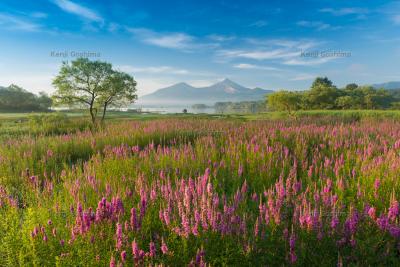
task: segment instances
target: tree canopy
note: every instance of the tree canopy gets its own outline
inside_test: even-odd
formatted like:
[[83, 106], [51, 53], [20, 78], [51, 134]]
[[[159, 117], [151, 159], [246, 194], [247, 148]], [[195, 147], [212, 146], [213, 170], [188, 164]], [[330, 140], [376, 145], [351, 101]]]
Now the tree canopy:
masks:
[[102, 109], [102, 120], [103, 122], [108, 107], [113, 106], [117, 106], [131, 103], [137, 98], [136, 91], [136, 81], [128, 74], [113, 69], [110, 63], [99, 61], [91, 61], [86, 58], [79, 58], [71, 63], [64, 62], [57, 76], [53, 81], [56, 91], [53, 97], [57, 105], [63, 105], [83, 107], [88, 108], [93, 123], [95, 125], [98, 111]]
[[357, 84], [353, 83], [347, 85], [343, 88], [338, 88], [326, 77], [318, 77], [312, 84], [309, 90], [299, 92], [287, 91], [283, 90], [267, 95], [268, 109], [292, 112], [299, 109], [309, 110], [318, 109], [385, 109], [398, 107], [399, 97], [393, 92], [383, 89], [376, 89], [371, 86], [358, 86]]
[[282, 90], [275, 93], [268, 95], [268, 107], [274, 110], [285, 110], [289, 112], [290, 113], [293, 111], [298, 110], [301, 106], [301, 94], [297, 92], [294, 92]]
[[52, 105], [52, 101], [50, 97], [44, 92], [40, 92], [38, 96], [16, 85], [13, 84], [8, 87], [0, 87], [0, 111], [7, 112], [20, 112], [43, 111], [48, 111]]

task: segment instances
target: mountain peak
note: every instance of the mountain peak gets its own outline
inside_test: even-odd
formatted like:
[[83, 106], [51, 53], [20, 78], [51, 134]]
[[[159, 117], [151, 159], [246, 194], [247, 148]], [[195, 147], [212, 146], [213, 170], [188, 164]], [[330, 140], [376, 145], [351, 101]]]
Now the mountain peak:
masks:
[[207, 87], [195, 87], [183, 82], [172, 85], [172, 86], [160, 89], [148, 95], [143, 96], [139, 99], [141, 103], [154, 103], [169, 104], [186, 103], [194, 104], [199, 103], [212, 104], [218, 102], [228, 102], [263, 100], [265, 95], [271, 91], [264, 90], [253, 90], [236, 83], [229, 79], [225, 79]]
[[192, 86], [185, 82], [181, 82], [177, 83], [171, 86], [179, 86], [192, 87]]
[[226, 78], [220, 82], [218, 83], [221, 84], [229, 85], [232, 86], [230, 85], [240, 86], [240, 85], [233, 81], [227, 78]]

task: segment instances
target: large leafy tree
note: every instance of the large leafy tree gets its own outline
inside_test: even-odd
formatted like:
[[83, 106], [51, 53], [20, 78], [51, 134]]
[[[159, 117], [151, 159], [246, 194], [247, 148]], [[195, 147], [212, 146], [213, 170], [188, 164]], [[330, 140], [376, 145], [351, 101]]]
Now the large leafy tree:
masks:
[[110, 107], [116, 107], [124, 105], [131, 103], [137, 99], [136, 88], [136, 81], [130, 75], [123, 72], [115, 71], [108, 77], [105, 83], [104, 88], [101, 92], [100, 96], [97, 102], [101, 105], [103, 110], [102, 117], [102, 122], [104, 121], [107, 108]]
[[267, 95], [267, 101], [268, 107], [274, 110], [282, 111], [286, 111], [290, 114], [294, 111], [300, 109], [301, 105], [302, 98], [301, 93], [282, 90], [277, 92]]
[[340, 92], [327, 77], [322, 78], [318, 77], [313, 83], [310, 89], [307, 93], [307, 102], [310, 106], [310, 108], [315, 109], [331, 109], [335, 108], [335, 103], [336, 99], [340, 96]]
[[99, 61], [91, 61], [86, 58], [80, 58], [70, 63], [64, 61], [59, 73], [53, 81], [53, 85], [57, 88], [53, 98], [56, 104], [61, 105], [84, 107], [88, 108], [92, 123], [96, 124], [97, 113], [99, 109], [103, 109], [103, 120], [108, 106], [131, 102], [136, 99], [136, 83], [132, 77], [125, 73], [119, 72], [113, 69], [110, 63]]

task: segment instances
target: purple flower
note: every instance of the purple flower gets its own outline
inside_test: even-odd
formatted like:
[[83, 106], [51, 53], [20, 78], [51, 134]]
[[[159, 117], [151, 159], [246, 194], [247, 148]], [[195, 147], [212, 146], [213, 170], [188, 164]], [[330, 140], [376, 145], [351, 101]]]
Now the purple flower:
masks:
[[151, 241], [149, 245], [150, 252], [150, 256], [153, 257], [157, 256], [156, 255], [156, 250], [155, 243]]

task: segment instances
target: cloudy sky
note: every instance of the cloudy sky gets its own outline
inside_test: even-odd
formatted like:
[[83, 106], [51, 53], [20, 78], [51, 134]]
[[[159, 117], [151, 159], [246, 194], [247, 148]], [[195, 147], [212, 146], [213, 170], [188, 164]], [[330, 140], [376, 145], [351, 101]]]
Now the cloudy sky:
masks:
[[45, 90], [50, 93], [54, 90], [51, 83], [59, 68], [62, 61], [73, 60], [80, 53], [89, 53], [91, 59], [111, 62], [114, 67], [132, 74], [138, 82], [139, 95], [179, 82], [185, 82], [197, 86], [205, 86], [227, 77], [245, 86], [269, 89], [279, 89], [283, 88], [296, 90], [308, 88], [315, 76], [327, 76], [339, 86], [352, 82], [363, 84], [400, 80], [400, 1], [365, 0], [361, 1], [342, 0], [332, 1], [268, 1], [246, 0], [182, 1], [80, 0], [34, 0], [28, 1], [0, 0], [0, 85], [5, 86], [14, 83], [34, 92]]

